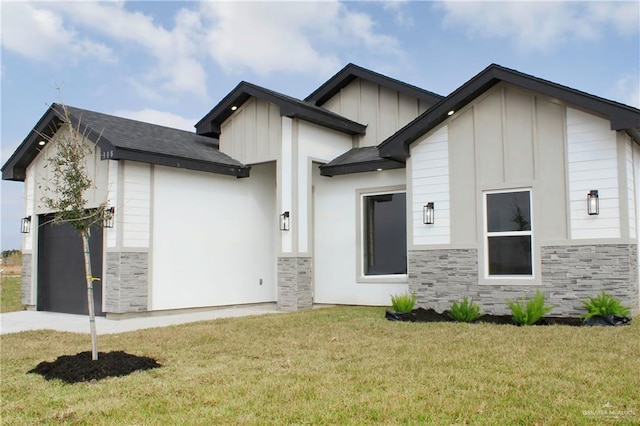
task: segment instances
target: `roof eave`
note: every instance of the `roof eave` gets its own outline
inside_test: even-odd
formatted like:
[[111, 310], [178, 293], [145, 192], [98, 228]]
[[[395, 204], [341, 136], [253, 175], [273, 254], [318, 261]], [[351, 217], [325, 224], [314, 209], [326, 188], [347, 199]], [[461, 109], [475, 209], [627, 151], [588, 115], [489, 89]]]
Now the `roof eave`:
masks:
[[443, 96], [403, 82], [367, 69], [354, 64], [350, 63], [324, 83], [317, 89], [303, 100], [314, 103], [316, 105], [321, 106], [343, 88], [357, 78], [360, 78], [391, 89], [417, 98], [426, 102], [433, 104], [443, 99]]
[[331, 177], [340, 175], [376, 171], [388, 170], [405, 168], [406, 164], [403, 162], [386, 159], [381, 158], [381, 159], [371, 161], [336, 165], [332, 165], [328, 164], [320, 166], [321, 175], [324, 176]]
[[239, 164], [235, 165], [199, 160], [156, 153], [152, 153], [128, 149], [116, 148], [109, 154], [109, 158], [115, 160], [127, 160], [160, 165], [177, 168], [180, 168], [211, 173], [231, 176], [239, 178], [248, 177], [250, 172], [250, 166]]
[[379, 152], [381, 157], [403, 160], [409, 156], [409, 146], [420, 137], [447, 119], [450, 111], [457, 111], [499, 82], [506, 82], [559, 100], [567, 104], [586, 109], [605, 116], [610, 120], [612, 130], [624, 130], [633, 136], [633, 129], [640, 128], [640, 112], [634, 108], [551, 82], [508, 69], [495, 64], [491, 64], [448, 96], [401, 129], [379, 145]]
[[[26, 170], [29, 165], [33, 161], [40, 151], [38, 143], [42, 138], [47, 139], [52, 138], [58, 130], [63, 121], [62, 116], [62, 112], [57, 109], [62, 107], [54, 103], [47, 109], [43, 115], [16, 150], [2, 167], [2, 180], [24, 181], [26, 177]], [[97, 144], [102, 149], [113, 149], [113, 145], [105, 138], [101, 136], [98, 132], [83, 124], [75, 117], [70, 114], [71, 125], [80, 129], [80, 132], [92, 142]]]
[[221, 130], [219, 126], [233, 114], [232, 106], [239, 107], [251, 97], [262, 99], [279, 107], [281, 116], [285, 116], [293, 118], [298, 118], [353, 135], [366, 133], [366, 126], [336, 115], [328, 111], [320, 111], [316, 108], [300, 103], [294, 103], [285, 97], [246, 82], [242, 82], [204, 117], [196, 125], [196, 133], [209, 135], [219, 138]]

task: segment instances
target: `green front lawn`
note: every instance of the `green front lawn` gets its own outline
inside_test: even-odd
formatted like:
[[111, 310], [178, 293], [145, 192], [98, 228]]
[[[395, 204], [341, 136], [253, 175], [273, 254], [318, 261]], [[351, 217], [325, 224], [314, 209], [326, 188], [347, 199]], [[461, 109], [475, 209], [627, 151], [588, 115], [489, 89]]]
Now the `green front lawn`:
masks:
[[21, 301], [21, 276], [3, 276], [0, 285], [0, 313], [24, 310], [24, 306]]
[[95, 424], [509, 424], [638, 424], [640, 417], [640, 320], [627, 327], [510, 326], [500, 325], [394, 323], [384, 320], [384, 308], [339, 307], [294, 313], [220, 320], [99, 337], [99, 351], [124, 350], [129, 353], [154, 357], [163, 367], [122, 377], [102, 380], [94, 384], [66, 384], [25, 373], [41, 361], [90, 349], [90, 336], [69, 333], [33, 332], [1, 336], [1, 416], [3, 425], [44, 423]]

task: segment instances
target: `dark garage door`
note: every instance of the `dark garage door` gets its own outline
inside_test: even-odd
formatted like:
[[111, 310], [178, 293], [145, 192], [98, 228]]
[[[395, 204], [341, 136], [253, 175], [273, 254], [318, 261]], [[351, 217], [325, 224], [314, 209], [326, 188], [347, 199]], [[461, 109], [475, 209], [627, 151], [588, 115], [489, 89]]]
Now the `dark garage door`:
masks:
[[[82, 242], [78, 232], [68, 224], [54, 225], [50, 223], [52, 215], [42, 215], [38, 218], [40, 224], [38, 242], [38, 295], [37, 310], [47, 311], [88, 315], [86, 283]], [[91, 231], [90, 246], [91, 254], [92, 276], [102, 278], [102, 253], [103, 233], [101, 227], [95, 227]], [[103, 315], [102, 308], [102, 281], [94, 281], [94, 298], [96, 315]]]

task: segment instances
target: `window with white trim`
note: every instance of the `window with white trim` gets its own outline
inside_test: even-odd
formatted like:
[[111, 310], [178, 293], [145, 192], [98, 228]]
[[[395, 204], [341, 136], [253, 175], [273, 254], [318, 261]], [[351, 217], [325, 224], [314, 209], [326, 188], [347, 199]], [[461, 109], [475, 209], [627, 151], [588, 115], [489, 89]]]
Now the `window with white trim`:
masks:
[[532, 238], [531, 190], [520, 190], [488, 192], [484, 193], [485, 219], [485, 243], [486, 273], [487, 277], [533, 277]]
[[366, 276], [407, 274], [406, 215], [406, 193], [400, 192], [379, 194], [362, 195], [363, 225], [362, 241], [363, 247], [363, 266], [362, 273]]

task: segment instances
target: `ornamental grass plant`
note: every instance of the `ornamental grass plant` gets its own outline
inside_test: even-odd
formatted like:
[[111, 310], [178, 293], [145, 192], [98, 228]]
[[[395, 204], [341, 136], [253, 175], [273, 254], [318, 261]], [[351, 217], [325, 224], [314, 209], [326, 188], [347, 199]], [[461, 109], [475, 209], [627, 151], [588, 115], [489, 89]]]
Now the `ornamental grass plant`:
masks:
[[624, 317], [630, 317], [630, 308], [621, 304], [621, 302], [614, 297], [602, 291], [601, 294], [595, 297], [591, 297], [586, 301], [582, 301], [583, 305], [587, 310], [586, 314], [581, 315], [581, 318], [588, 320], [594, 316], [614, 315]]
[[456, 300], [453, 302], [449, 311], [449, 316], [453, 319], [458, 322], [465, 322], [470, 323], [482, 316], [479, 305], [471, 299], [469, 299], [465, 296], [459, 304]]
[[508, 305], [512, 312], [514, 321], [519, 325], [533, 325], [541, 318], [548, 313], [553, 310], [553, 306], [545, 305], [545, 295], [539, 290], [537, 290], [535, 296], [526, 302], [524, 298], [520, 301], [509, 301]]
[[401, 294], [391, 296], [392, 308], [395, 312], [400, 313], [404, 313], [411, 312], [413, 309], [417, 300], [417, 295], [414, 293], [411, 294], [405, 293]]

